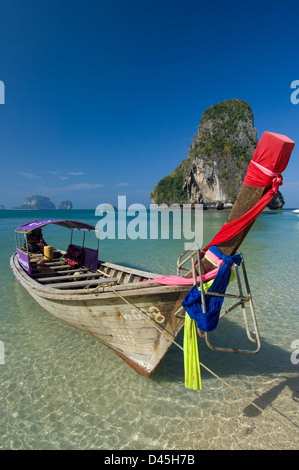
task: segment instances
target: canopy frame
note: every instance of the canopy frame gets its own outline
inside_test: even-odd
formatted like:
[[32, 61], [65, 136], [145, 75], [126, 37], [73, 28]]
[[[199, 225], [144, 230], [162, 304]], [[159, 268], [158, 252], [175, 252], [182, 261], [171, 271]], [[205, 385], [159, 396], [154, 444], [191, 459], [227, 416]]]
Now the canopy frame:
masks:
[[[17, 248], [18, 257], [24, 269], [31, 275], [30, 257], [28, 244], [27, 235], [36, 229], [44, 227], [52, 224], [64, 227], [70, 229], [71, 233], [70, 240], [70, 244], [72, 244], [73, 234], [73, 230], [83, 231], [83, 239], [81, 247], [84, 248], [85, 244], [85, 238], [86, 232], [96, 232], [100, 230], [95, 227], [82, 222], [74, 221], [66, 219], [62, 220], [56, 219], [49, 219], [47, 220], [30, 222], [19, 227], [15, 230], [16, 250]], [[96, 251], [99, 252], [99, 237], [97, 237], [97, 247]], [[24, 238], [24, 242], [22, 242], [22, 234]]]
[[56, 219], [49, 219], [47, 220], [39, 221], [35, 221], [22, 225], [15, 230], [15, 232], [20, 233], [28, 233], [32, 231], [37, 228], [41, 228], [47, 225], [52, 224], [58, 225], [66, 228], [78, 230], [89, 231], [96, 231], [100, 230], [91, 225], [82, 222], [74, 221], [66, 219], [62, 220]]

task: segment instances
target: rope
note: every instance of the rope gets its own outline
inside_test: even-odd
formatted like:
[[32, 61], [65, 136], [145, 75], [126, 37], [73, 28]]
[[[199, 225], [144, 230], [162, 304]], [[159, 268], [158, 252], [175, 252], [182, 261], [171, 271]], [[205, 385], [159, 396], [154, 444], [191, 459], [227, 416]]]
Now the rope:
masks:
[[[266, 414], [269, 418], [275, 422], [277, 421], [284, 426], [288, 428], [292, 432], [297, 434], [296, 431], [283, 421], [277, 417], [273, 417], [271, 413], [257, 405], [257, 404], [250, 400], [244, 395], [235, 388], [228, 383], [214, 372], [211, 369], [201, 362], [200, 361], [200, 365], [207, 371], [217, 379], [224, 385], [245, 400], [259, 411], [262, 413]], [[146, 315], [155, 328], [161, 333], [169, 336], [172, 343], [177, 346], [180, 350], [184, 351], [183, 347], [175, 341], [174, 336], [168, 331], [164, 328], [159, 325], [147, 312], [142, 310], [138, 307], [134, 305], [129, 302], [118, 292], [111, 286], [108, 287], [117, 295], [127, 304], [132, 308], [138, 310], [142, 315]], [[112, 277], [107, 274], [99, 269], [96, 271], [110, 278]], [[97, 286], [93, 291], [97, 290], [98, 288]], [[298, 426], [293, 423], [292, 424], [298, 428]]]

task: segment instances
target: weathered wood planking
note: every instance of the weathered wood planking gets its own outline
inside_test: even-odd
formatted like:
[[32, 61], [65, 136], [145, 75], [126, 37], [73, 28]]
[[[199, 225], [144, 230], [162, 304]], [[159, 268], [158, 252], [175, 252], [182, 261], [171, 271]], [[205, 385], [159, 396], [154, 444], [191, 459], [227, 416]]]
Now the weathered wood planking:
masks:
[[[104, 276], [100, 277], [101, 273], [87, 273], [82, 275], [97, 276], [97, 279], [88, 279], [80, 281], [67, 281], [51, 284], [47, 281], [63, 280], [61, 275], [31, 279], [19, 265], [17, 255], [11, 257], [11, 267], [16, 277], [40, 305], [53, 315], [71, 325], [88, 333], [117, 353], [124, 360], [139, 373], [148, 376], [152, 374], [184, 325], [184, 320], [174, 316], [187, 292], [191, 286], [162, 286], [152, 282], [145, 282], [160, 275], [124, 267], [109, 263], [100, 262], [99, 269], [109, 276], [114, 275], [114, 279]], [[91, 285], [98, 282], [100, 290], [92, 293], [85, 289], [85, 285]], [[124, 298], [128, 299], [129, 305], [118, 296], [117, 291]], [[69, 289], [70, 284], [74, 286], [73, 290]]]

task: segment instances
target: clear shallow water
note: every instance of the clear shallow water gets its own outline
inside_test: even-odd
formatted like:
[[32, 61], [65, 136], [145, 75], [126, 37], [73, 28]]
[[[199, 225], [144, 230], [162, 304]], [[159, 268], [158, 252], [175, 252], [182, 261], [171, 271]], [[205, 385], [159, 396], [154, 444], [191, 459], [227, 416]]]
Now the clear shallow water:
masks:
[[[203, 342], [199, 341], [200, 360], [239, 392], [265, 410], [263, 414], [202, 368], [203, 389], [199, 391], [187, 390], [184, 385], [183, 354], [176, 346], [172, 347], [151, 379], [147, 379], [137, 374], [112, 352], [94, 339], [54, 318], [40, 307], [15, 280], [10, 270], [9, 259], [15, 248], [14, 228], [32, 219], [54, 218], [70, 218], [95, 224], [98, 220], [93, 211], [49, 212], [0, 211], [1, 310], [0, 319], [0, 339], [5, 344], [5, 364], [0, 364], [1, 383], [0, 449], [113, 449], [117, 450], [166, 449], [298, 449], [298, 412], [299, 394], [298, 365], [291, 363], [292, 342], [299, 339], [298, 275], [299, 218], [289, 212], [263, 213], [253, 226], [242, 246], [251, 287], [262, 341], [262, 351], [256, 356], [221, 354], [209, 350]], [[102, 240], [100, 244], [100, 258], [164, 274], [175, 273], [176, 259], [183, 249], [183, 242], [179, 240], [118, 240]], [[214, 343], [225, 346], [229, 337], [235, 346], [247, 346], [242, 322], [235, 313], [228, 319], [223, 319], [212, 337]], [[226, 220], [227, 212], [204, 212], [204, 243], [209, 241]], [[57, 245], [62, 231], [68, 244], [68, 233], [61, 228], [54, 227], [44, 232], [46, 240]], [[277, 418], [271, 420], [268, 413]]]

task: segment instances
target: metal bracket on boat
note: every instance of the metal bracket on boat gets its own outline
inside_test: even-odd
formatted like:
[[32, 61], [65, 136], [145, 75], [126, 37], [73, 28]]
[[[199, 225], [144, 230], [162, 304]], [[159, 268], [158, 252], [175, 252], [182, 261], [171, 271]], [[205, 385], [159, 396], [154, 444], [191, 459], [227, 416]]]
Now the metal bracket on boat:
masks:
[[[187, 262], [191, 260], [191, 269], [193, 280], [193, 285], [195, 285], [197, 276], [195, 265], [196, 264], [195, 259], [200, 260], [200, 250], [199, 245], [195, 242], [180, 255], [177, 261], [177, 275], [180, 275], [180, 270], [184, 270], [190, 273], [190, 268], [183, 267]], [[183, 319], [186, 317], [183, 315], [179, 315], [179, 313], [184, 311], [184, 308], [181, 306], [174, 314], [175, 317]], [[184, 259], [184, 256], [191, 251], [195, 246], [196, 249]], [[201, 286], [203, 288], [202, 283]]]
[[[225, 348], [212, 345], [209, 333], [207, 332], [203, 332], [198, 331], [199, 335], [204, 338], [208, 347], [214, 351], [247, 354], [257, 354], [261, 349], [261, 343], [257, 323], [252, 297], [248, 280], [243, 255], [242, 256], [241, 267], [247, 295], [244, 296], [238, 265], [233, 269], [235, 269], [239, 292], [239, 295], [227, 294], [219, 294], [211, 292], [203, 292], [203, 296], [210, 295], [217, 295], [226, 298], [230, 298], [238, 300], [237, 302], [222, 313], [219, 318], [219, 320], [235, 309], [241, 306], [247, 337], [252, 343], [256, 343], [256, 348], [251, 350], [234, 348]], [[254, 333], [253, 336], [250, 330], [246, 308], [246, 302], [249, 306]]]
[[[198, 243], [194, 242], [193, 244], [180, 255], [177, 261], [177, 275], [180, 275], [180, 270], [184, 270], [188, 272], [190, 272], [190, 268], [183, 267], [189, 260], [191, 260], [192, 269], [193, 283], [196, 284], [196, 275], [197, 277], [195, 266], [195, 262], [194, 260], [196, 256], [199, 261], [200, 259], [200, 249]], [[184, 256], [188, 253], [194, 248], [195, 246], [195, 250], [184, 259]]]
[[[237, 308], [241, 307], [246, 330], [247, 337], [252, 343], [256, 343], [256, 349], [251, 350], [234, 348], [225, 348], [212, 345], [209, 333], [198, 329], [198, 333], [200, 337], [205, 339], [207, 346], [214, 351], [225, 352], [248, 354], [257, 354], [261, 348], [261, 344], [254, 307], [246, 270], [243, 255], [241, 254], [242, 259], [240, 266], [234, 265], [238, 285], [239, 295], [231, 294], [221, 294], [214, 292], [204, 290], [202, 275], [200, 251], [198, 244], [194, 243], [190, 248], [182, 253], [178, 259], [177, 264], [177, 273], [179, 276], [181, 268], [182, 269], [190, 272], [190, 270], [182, 266], [191, 259], [193, 280], [194, 285], [197, 284], [196, 279], [196, 274], [199, 275], [202, 306], [203, 313], [206, 313], [206, 296], [219, 296], [224, 298], [237, 299], [236, 303], [230, 307], [220, 315], [219, 320]], [[246, 308], [247, 302], [249, 306], [254, 334], [251, 333]], [[195, 244], [196, 249], [187, 257], [182, 261], [181, 260]], [[239, 270], [241, 268], [243, 276], [243, 281], [245, 285], [246, 295], [244, 293]], [[180, 318], [184, 317], [178, 314], [184, 310], [181, 306], [174, 315]], [[196, 256], [199, 264], [198, 274], [196, 273], [195, 262], [195, 258]]]

